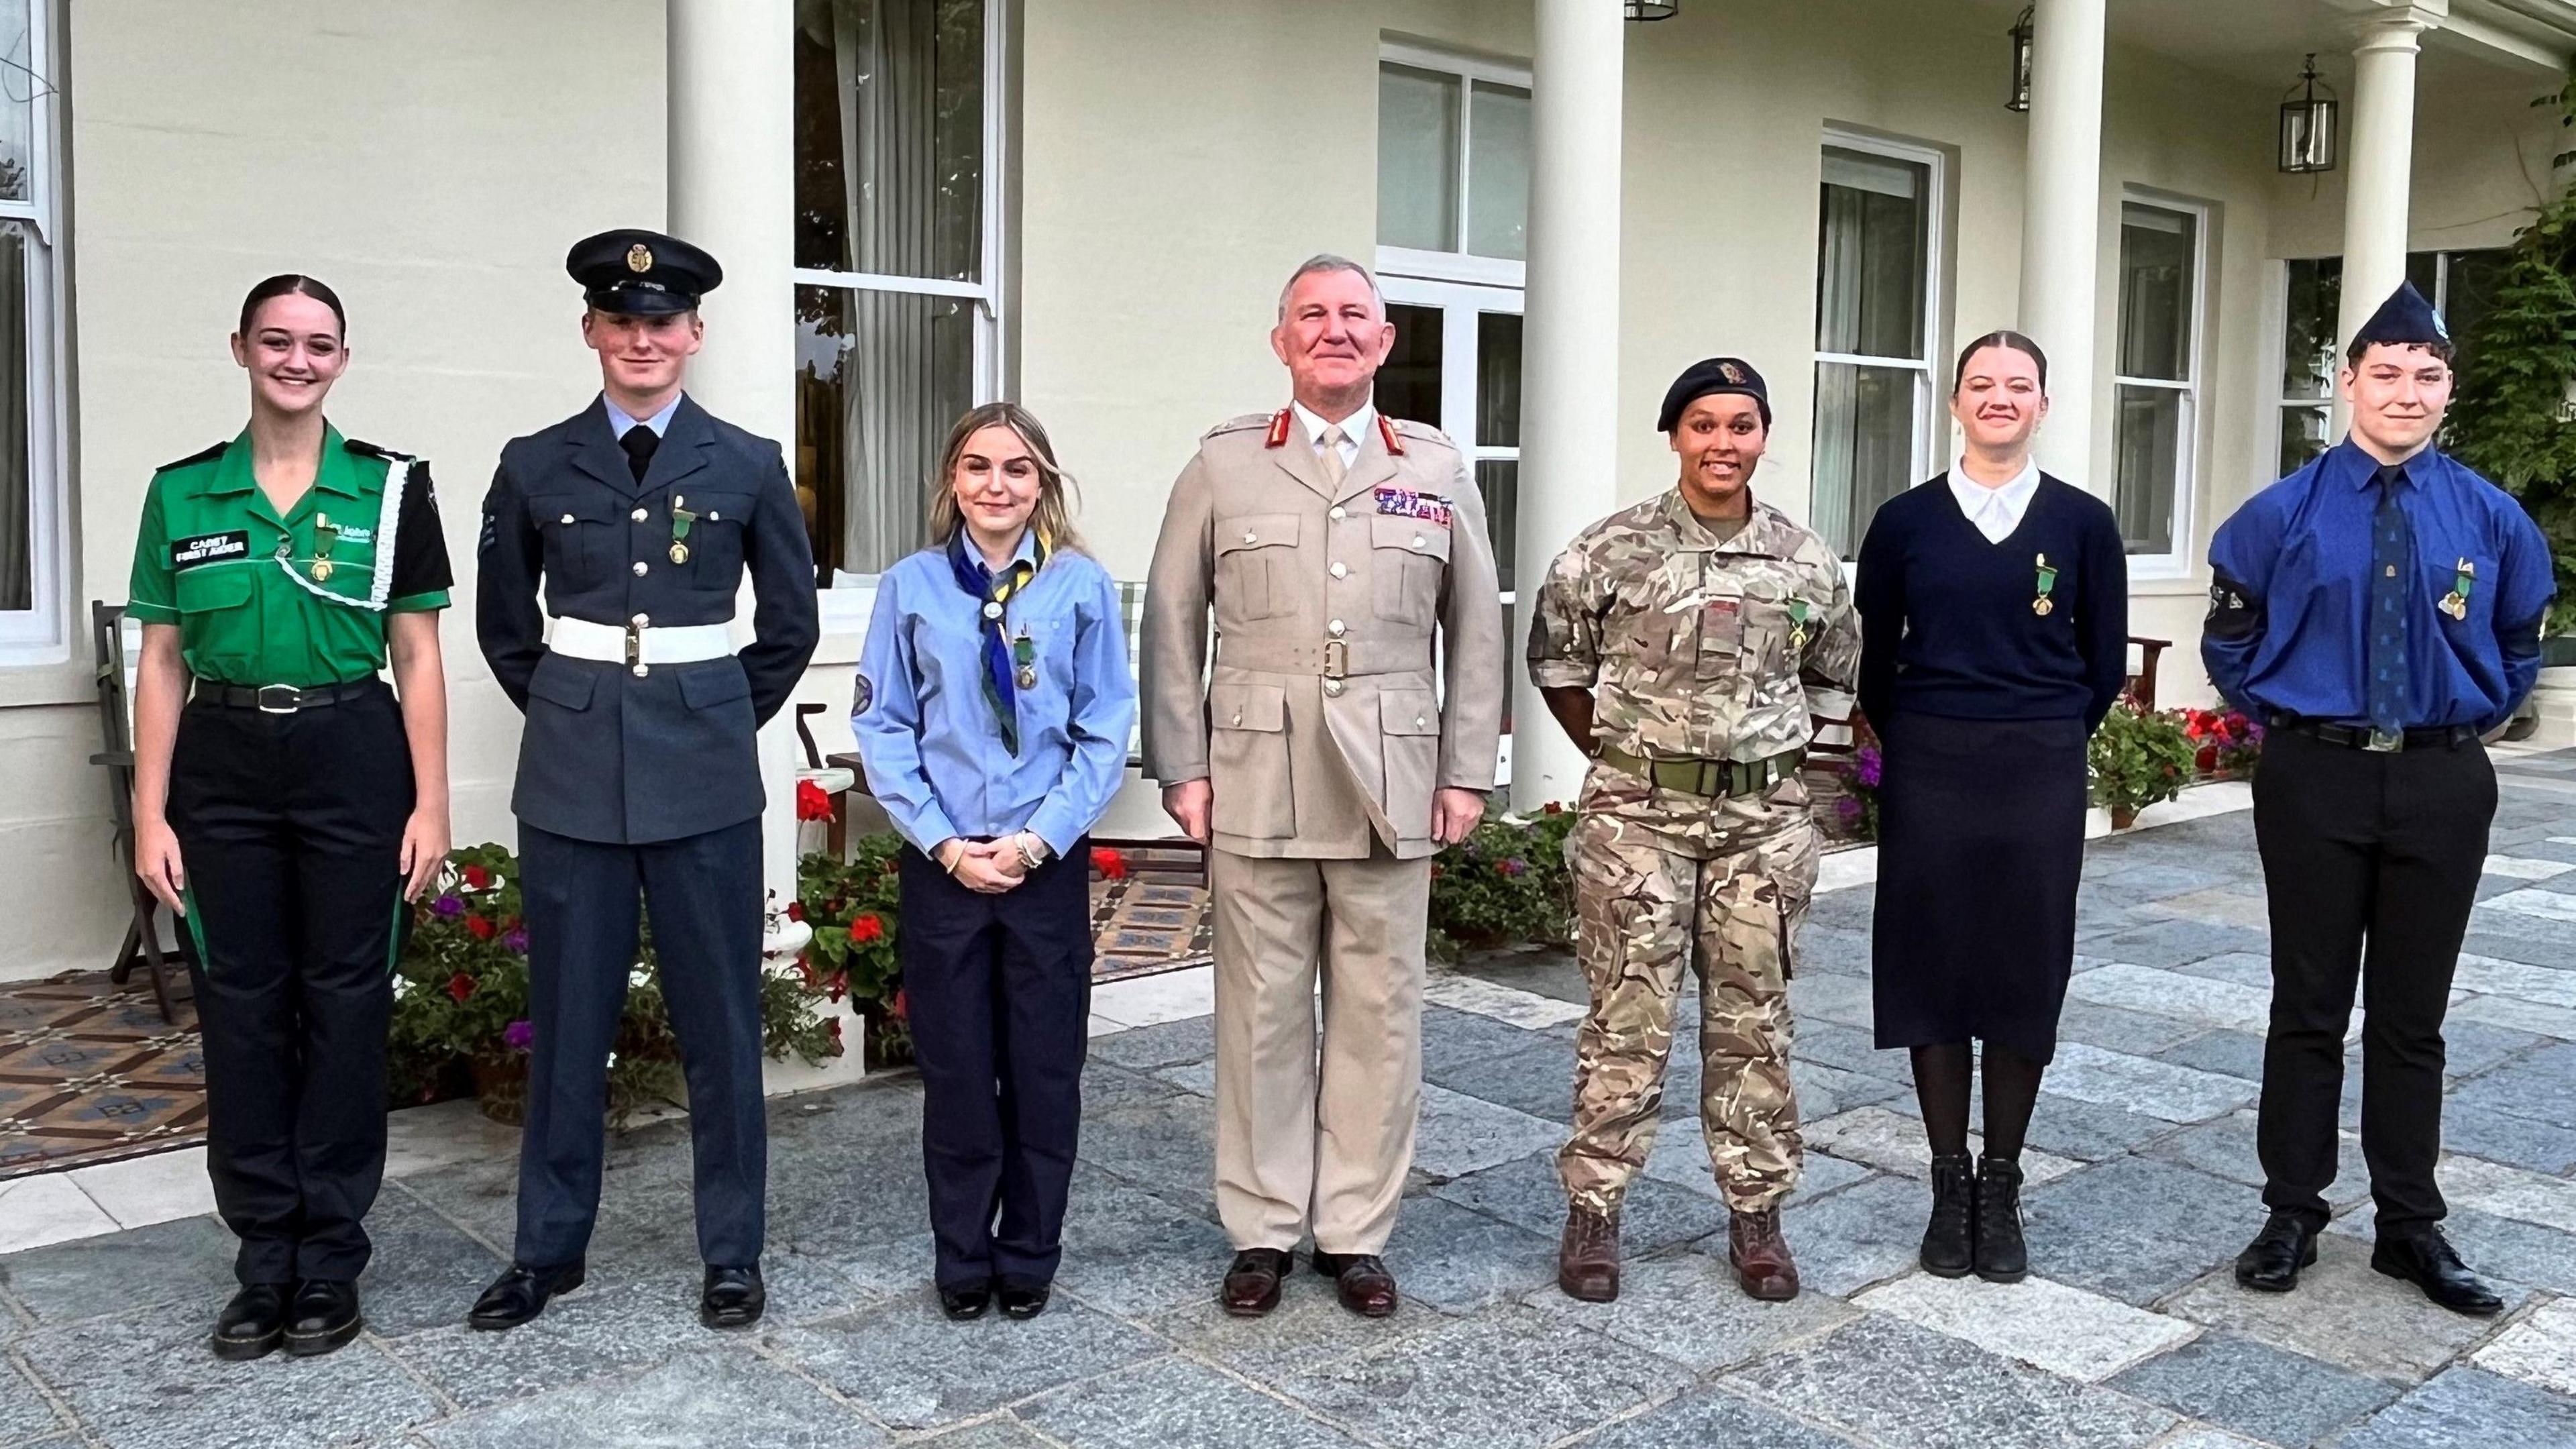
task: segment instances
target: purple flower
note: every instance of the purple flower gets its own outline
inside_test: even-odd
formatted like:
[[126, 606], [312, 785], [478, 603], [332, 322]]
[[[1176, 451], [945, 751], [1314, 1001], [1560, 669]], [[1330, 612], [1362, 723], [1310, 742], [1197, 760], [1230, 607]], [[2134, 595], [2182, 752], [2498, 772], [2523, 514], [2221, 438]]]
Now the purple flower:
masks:
[[533, 1042], [533, 1027], [530, 1021], [522, 1019], [510, 1023], [504, 1028], [503, 1041], [507, 1047], [515, 1051], [527, 1051]]
[[502, 936], [502, 942], [505, 948], [516, 954], [525, 955], [528, 948], [528, 937], [525, 928], [514, 928]]
[[1835, 805], [1838, 814], [1846, 824], [1857, 822], [1865, 812], [1866, 806], [1856, 797], [1846, 795], [1836, 800]]
[[452, 919], [462, 914], [466, 907], [461, 898], [453, 894], [444, 894], [433, 900], [432, 907], [435, 914], [442, 918]]
[[1864, 786], [1874, 788], [1881, 783], [1883, 763], [1880, 751], [1874, 746], [1863, 746], [1854, 754], [1854, 771], [1856, 779]]
[[1508, 858], [1499, 863], [1499, 869], [1503, 875], [1516, 877], [1524, 873], [1527, 868], [1525, 861], [1518, 858]]

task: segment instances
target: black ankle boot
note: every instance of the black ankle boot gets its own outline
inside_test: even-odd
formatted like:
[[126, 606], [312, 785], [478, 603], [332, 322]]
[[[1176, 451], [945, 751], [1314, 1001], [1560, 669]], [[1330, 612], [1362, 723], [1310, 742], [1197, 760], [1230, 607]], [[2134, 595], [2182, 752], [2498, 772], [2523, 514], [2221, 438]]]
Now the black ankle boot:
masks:
[[1979, 1160], [1975, 1189], [1974, 1270], [1981, 1279], [2001, 1283], [2019, 1282], [2028, 1275], [2028, 1263], [2018, 1198], [2023, 1175], [2016, 1162], [1987, 1155]]
[[1931, 1165], [1933, 1208], [1920, 1250], [1920, 1262], [1927, 1272], [1946, 1278], [1964, 1277], [1971, 1271], [1974, 1218], [1974, 1183], [1972, 1159], [1965, 1153], [1934, 1156]]

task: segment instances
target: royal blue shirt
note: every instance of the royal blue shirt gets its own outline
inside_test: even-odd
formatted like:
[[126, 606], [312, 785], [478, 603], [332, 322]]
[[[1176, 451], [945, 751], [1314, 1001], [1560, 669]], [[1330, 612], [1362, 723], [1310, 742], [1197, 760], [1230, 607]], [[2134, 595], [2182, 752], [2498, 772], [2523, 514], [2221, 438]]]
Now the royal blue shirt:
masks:
[[[2347, 725], [2369, 722], [2364, 673], [2374, 514], [2380, 502], [2377, 461], [2348, 439], [2248, 501], [2216, 534], [2209, 549], [2214, 581], [2201, 653], [2213, 683], [2231, 704], [2261, 718], [2276, 712]], [[2397, 500], [2413, 535], [2407, 571], [2407, 729], [2466, 725], [2484, 733], [2504, 723], [2537, 681], [2539, 625], [2555, 589], [2546, 540], [2517, 501], [2461, 463], [2429, 448], [2406, 462]], [[2456, 617], [2442, 604], [2465, 586]]]
[[[1061, 855], [1095, 823], [1121, 783], [1137, 708], [1116, 587], [1101, 565], [1077, 551], [1058, 551], [1006, 604], [1004, 628], [1014, 642], [1025, 632], [1034, 644], [1034, 683], [1015, 688], [1019, 751], [1006, 751], [985, 685], [979, 598], [958, 587], [944, 550], [930, 548], [902, 559], [881, 577], [860, 665], [852, 725], [870, 789], [904, 839], [927, 854], [951, 838], [999, 837], [1030, 829]], [[1034, 558], [1034, 541], [1025, 535], [1016, 558]]]

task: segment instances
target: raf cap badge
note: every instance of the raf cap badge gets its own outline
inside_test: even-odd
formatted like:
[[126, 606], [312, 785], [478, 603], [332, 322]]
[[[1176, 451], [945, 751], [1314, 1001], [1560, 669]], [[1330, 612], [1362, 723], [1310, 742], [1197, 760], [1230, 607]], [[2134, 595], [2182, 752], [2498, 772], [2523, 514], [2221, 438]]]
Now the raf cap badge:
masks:
[[639, 274], [648, 272], [653, 268], [654, 260], [653, 254], [649, 247], [639, 242], [632, 245], [626, 253], [626, 265], [630, 271]]

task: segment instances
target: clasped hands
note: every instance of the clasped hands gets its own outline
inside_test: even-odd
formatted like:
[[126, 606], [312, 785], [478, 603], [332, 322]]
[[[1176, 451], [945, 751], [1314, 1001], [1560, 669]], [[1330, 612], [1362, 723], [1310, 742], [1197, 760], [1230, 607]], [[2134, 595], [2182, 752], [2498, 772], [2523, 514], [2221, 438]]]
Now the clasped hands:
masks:
[[937, 861], [950, 875], [971, 890], [987, 894], [1004, 894], [1024, 882], [1028, 868], [1020, 847], [1024, 840], [1033, 854], [1043, 846], [1043, 840], [1032, 832], [1024, 832], [981, 843], [954, 837], [939, 847]]

